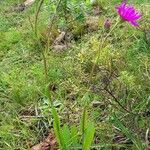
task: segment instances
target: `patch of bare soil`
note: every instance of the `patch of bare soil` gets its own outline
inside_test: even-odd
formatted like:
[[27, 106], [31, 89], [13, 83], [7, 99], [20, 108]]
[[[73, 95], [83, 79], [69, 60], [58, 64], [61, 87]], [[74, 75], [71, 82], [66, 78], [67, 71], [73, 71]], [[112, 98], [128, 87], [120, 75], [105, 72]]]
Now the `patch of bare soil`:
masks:
[[66, 44], [65, 38], [66, 32], [63, 31], [61, 32], [60, 33], [56, 38], [53, 43], [52, 48], [53, 46], [53, 51], [57, 53], [65, 51], [68, 47], [67, 42]]
[[58, 146], [55, 136], [53, 132], [50, 132], [48, 136], [46, 137], [48, 138], [46, 138], [41, 142], [38, 144], [31, 147], [31, 150], [58, 150]]

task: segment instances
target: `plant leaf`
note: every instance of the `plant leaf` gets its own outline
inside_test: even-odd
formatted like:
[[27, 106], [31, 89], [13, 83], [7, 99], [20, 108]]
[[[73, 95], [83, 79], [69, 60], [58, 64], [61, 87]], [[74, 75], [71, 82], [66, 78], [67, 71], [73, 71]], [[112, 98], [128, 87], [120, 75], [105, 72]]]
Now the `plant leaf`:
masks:
[[78, 135], [78, 130], [76, 126], [72, 126], [71, 129], [71, 137], [72, 145], [74, 146], [78, 145], [79, 138]]
[[90, 147], [92, 143], [94, 137], [95, 129], [95, 128], [93, 123], [89, 123], [87, 128], [85, 132], [84, 140], [83, 145], [83, 150], [90, 150]]
[[60, 120], [57, 112], [53, 105], [52, 106], [52, 115], [54, 119], [54, 121], [53, 126], [56, 137], [58, 142], [60, 146], [60, 148], [61, 150], [63, 146], [64, 147], [65, 144], [64, 141], [61, 130], [60, 125]]
[[119, 119], [115, 116], [113, 116], [113, 121], [114, 125], [120, 129], [128, 138], [132, 140], [132, 141], [135, 145], [137, 149], [138, 150], [144, 150], [143, 144], [142, 144], [141, 140], [136, 137], [133, 133], [132, 134], [130, 130], [129, 132], [129, 129], [125, 127]]
[[66, 146], [67, 148], [69, 144], [70, 146], [71, 142], [71, 135], [68, 125], [65, 124], [63, 127], [62, 134], [63, 132], [63, 138]]

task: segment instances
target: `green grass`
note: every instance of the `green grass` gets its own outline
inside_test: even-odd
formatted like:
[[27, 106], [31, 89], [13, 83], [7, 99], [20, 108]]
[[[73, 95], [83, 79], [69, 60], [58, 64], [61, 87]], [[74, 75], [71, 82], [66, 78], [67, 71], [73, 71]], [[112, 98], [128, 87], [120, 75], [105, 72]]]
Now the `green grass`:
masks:
[[[96, 68], [94, 71], [94, 77], [91, 90], [89, 90], [89, 86], [90, 74], [95, 56], [99, 43], [99, 37], [104, 32], [101, 22], [99, 28], [95, 31], [84, 34], [76, 41], [72, 41], [71, 48], [61, 53], [56, 53], [51, 50], [48, 51], [47, 59], [48, 69], [48, 83], [45, 84], [45, 78], [43, 60], [41, 53], [44, 49], [44, 44], [39, 48], [29, 21], [29, 15], [33, 24], [37, 5], [35, 4], [22, 12], [12, 12], [11, 7], [20, 2], [22, 2], [17, 0], [6, 0], [0, 2], [3, 7], [0, 7], [0, 93], [0, 150], [29, 149], [30, 146], [38, 143], [46, 136], [52, 127], [53, 121], [48, 101], [45, 90], [47, 86], [51, 87], [56, 85], [56, 91], [53, 91], [53, 101], [58, 111], [61, 121], [61, 125], [66, 124], [79, 126], [79, 121], [81, 117], [83, 108], [86, 105], [89, 117], [95, 124], [96, 131], [94, 141], [92, 147], [98, 149], [104, 149], [108, 150], [113, 148], [117, 150], [135, 150], [139, 148], [144, 147], [146, 130], [148, 130], [150, 121], [149, 121], [150, 89], [150, 59], [149, 46], [146, 42], [144, 33], [134, 28], [127, 23], [124, 23], [123, 26], [115, 30], [109, 38], [105, 49], [102, 49]], [[130, 1], [135, 4], [137, 8], [142, 9], [143, 13], [143, 17], [140, 21], [142, 26], [150, 27], [148, 23], [150, 22], [148, 13], [150, 8], [150, 4], [148, 0], [142, 0]], [[49, 6], [43, 6], [38, 21], [38, 33], [43, 33], [47, 27], [52, 10]], [[107, 13], [103, 13], [100, 17], [100, 22], [104, 21], [105, 16], [115, 18], [116, 14], [114, 7], [120, 1], [115, 0], [107, 5], [103, 3]], [[122, 136], [129, 140], [129, 144], [124, 143], [114, 142], [116, 136]], [[125, 107], [126, 107], [136, 115], [124, 111], [115, 101], [114, 96]], [[83, 22], [77, 21], [74, 28], [76, 35], [80, 30], [78, 26], [82, 27]], [[107, 83], [110, 78], [109, 88], [111, 93], [105, 90], [101, 90]], [[65, 28], [65, 22], [57, 20], [55, 24]], [[93, 101], [99, 101], [100, 104], [97, 108], [92, 106]]]

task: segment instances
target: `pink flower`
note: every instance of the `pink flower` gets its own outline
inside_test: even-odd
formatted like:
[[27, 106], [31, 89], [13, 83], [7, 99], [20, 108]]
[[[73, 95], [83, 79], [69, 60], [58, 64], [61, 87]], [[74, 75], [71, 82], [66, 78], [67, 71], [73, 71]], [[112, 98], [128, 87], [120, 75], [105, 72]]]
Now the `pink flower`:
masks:
[[139, 25], [137, 22], [137, 20], [139, 20], [142, 16], [142, 14], [140, 12], [136, 11], [136, 10], [133, 6], [129, 5], [127, 7], [126, 1], [124, 1], [121, 5], [116, 7], [117, 10], [119, 15], [120, 15], [121, 19], [128, 22], [132, 25], [136, 27], [140, 26]]

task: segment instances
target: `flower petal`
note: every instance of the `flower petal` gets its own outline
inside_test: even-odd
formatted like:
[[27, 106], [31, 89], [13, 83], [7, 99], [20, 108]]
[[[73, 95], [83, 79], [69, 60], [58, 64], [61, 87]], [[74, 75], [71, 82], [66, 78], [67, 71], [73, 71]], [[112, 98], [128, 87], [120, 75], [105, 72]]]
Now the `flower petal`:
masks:
[[138, 27], [139, 25], [136, 21], [132, 21], [130, 22], [133, 26]]
[[126, 3], [122, 3], [117, 9], [118, 9], [118, 13], [122, 16], [125, 11], [126, 5]]
[[128, 9], [126, 17], [131, 18], [131, 16], [135, 14], [135, 11], [133, 6], [129, 6]]
[[142, 14], [137, 12], [132, 18], [133, 20], [137, 20], [141, 18], [142, 16]]

